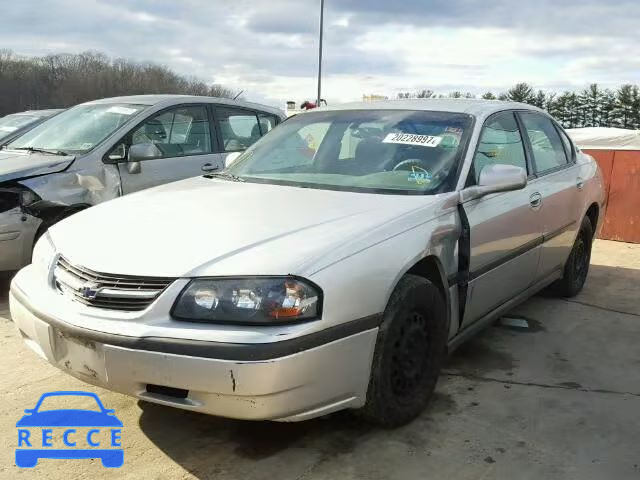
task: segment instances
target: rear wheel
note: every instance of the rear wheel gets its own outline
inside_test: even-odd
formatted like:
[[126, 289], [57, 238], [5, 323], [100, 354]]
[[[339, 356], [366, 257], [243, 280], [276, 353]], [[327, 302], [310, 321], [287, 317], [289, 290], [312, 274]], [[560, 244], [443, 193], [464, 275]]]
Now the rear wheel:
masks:
[[438, 288], [426, 279], [413, 275], [406, 275], [400, 281], [389, 300], [379, 332], [375, 350], [366, 404], [358, 413], [363, 419], [391, 428], [405, 424], [417, 417], [427, 405], [434, 391], [444, 355], [446, 342], [446, 308], [444, 300]]
[[593, 235], [593, 228], [588, 217], [585, 217], [582, 222], [581, 227], [576, 238], [574, 245], [565, 265], [563, 274], [563, 278], [554, 283], [551, 288], [556, 295], [567, 297], [572, 297], [578, 294], [582, 290], [588, 274], [591, 254]]

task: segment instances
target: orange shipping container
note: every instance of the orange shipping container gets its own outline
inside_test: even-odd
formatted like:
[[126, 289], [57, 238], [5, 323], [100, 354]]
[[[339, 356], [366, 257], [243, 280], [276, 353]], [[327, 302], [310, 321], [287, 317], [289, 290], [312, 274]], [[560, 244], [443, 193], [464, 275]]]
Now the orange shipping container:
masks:
[[600, 233], [600, 238], [627, 242], [640, 243], [640, 132], [632, 130], [601, 128], [568, 129], [569, 134], [581, 149], [595, 158], [603, 173], [606, 188], [607, 208], [602, 229]]

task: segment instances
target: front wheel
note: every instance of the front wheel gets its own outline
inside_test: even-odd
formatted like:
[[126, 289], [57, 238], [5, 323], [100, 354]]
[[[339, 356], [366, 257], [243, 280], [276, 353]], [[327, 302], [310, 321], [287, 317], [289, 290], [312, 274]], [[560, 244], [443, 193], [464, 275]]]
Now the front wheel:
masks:
[[357, 412], [364, 419], [388, 428], [396, 427], [407, 423], [417, 417], [426, 407], [434, 391], [444, 355], [446, 343], [446, 309], [445, 302], [438, 288], [426, 279], [413, 275], [405, 275], [400, 281], [393, 293], [385, 310], [383, 320], [378, 333], [367, 396], [366, 405]]
[[563, 278], [552, 284], [552, 291], [560, 296], [567, 297], [572, 297], [578, 294], [582, 290], [588, 274], [590, 262], [593, 237], [593, 228], [588, 217], [584, 217], [581, 226], [570, 254], [565, 265], [563, 274]]

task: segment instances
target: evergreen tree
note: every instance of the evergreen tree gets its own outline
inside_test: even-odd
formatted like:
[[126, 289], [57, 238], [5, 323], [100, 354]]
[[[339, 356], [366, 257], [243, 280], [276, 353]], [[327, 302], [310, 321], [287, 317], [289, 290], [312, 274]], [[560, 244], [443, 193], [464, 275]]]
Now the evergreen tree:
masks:
[[603, 93], [601, 101], [600, 114], [600, 126], [608, 127], [612, 125], [612, 116], [615, 109], [615, 105], [616, 101], [615, 93], [609, 89], [605, 89]]
[[528, 103], [542, 109], [546, 108], [547, 101], [547, 97], [544, 91], [540, 90], [538, 90], [538, 92], [533, 96], [531, 98]]
[[531, 103], [534, 98], [533, 88], [529, 84], [522, 82], [524, 83], [518, 83], [507, 92], [507, 98], [511, 101], [525, 103]]
[[[595, 83], [590, 85], [585, 89], [579, 92], [566, 91], [560, 94], [552, 93], [547, 93], [542, 90], [534, 91], [533, 87], [526, 83], [518, 83], [507, 91], [499, 94], [497, 98], [503, 100], [516, 101], [533, 105], [546, 110], [566, 128], [595, 127], [617, 127], [631, 129], [640, 129], [640, 87], [636, 85], [623, 85], [615, 91], [604, 89]], [[475, 98], [472, 94], [455, 91], [448, 94], [448, 98]], [[496, 95], [489, 91], [483, 94], [480, 98], [492, 100], [496, 99]]]
[[618, 89], [615, 94], [615, 100], [614, 107], [611, 113], [611, 121], [612, 125], [621, 128], [638, 128], [640, 121], [638, 109], [640, 106], [640, 93], [637, 85], [625, 84]]
[[596, 83], [594, 83], [580, 93], [578, 97], [579, 107], [581, 112], [582, 126], [589, 127], [594, 127], [601, 126], [601, 118], [603, 105], [604, 93]]

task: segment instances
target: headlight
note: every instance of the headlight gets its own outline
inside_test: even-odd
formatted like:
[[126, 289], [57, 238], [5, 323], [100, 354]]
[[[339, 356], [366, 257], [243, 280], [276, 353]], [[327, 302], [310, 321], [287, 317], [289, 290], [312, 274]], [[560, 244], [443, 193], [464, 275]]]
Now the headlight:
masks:
[[32, 257], [32, 262], [35, 268], [48, 275], [55, 257], [56, 250], [47, 231], [44, 235], [43, 234], [34, 246]]
[[184, 320], [216, 322], [228, 322], [261, 325], [314, 319], [320, 317], [321, 301], [321, 292], [319, 288], [308, 281], [292, 277], [253, 277], [243, 278], [194, 279], [178, 298], [172, 310], [173, 317]]

